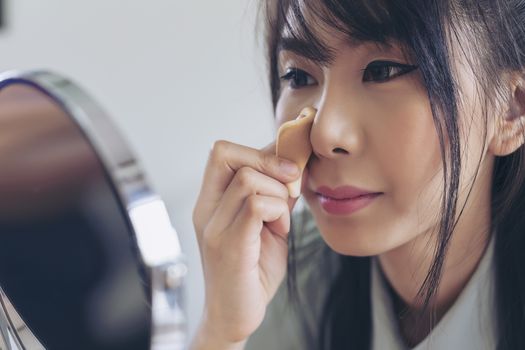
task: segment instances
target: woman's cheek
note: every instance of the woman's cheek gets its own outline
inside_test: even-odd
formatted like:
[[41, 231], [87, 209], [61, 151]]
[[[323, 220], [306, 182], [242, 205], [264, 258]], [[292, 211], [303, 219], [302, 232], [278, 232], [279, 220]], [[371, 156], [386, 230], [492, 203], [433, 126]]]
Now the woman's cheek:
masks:
[[[413, 223], [423, 223], [428, 215], [439, 211], [439, 195], [442, 190], [442, 165], [439, 141], [434, 123], [428, 97], [418, 89], [413, 89], [405, 94], [392, 97], [385, 97], [381, 104], [381, 110], [375, 110], [377, 118], [373, 119], [375, 123], [369, 132], [374, 139], [374, 152], [380, 165], [381, 176], [386, 183], [389, 191], [389, 202], [392, 211], [401, 221], [405, 219]], [[419, 229], [413, 226], [409, 231], [416, 231]]]

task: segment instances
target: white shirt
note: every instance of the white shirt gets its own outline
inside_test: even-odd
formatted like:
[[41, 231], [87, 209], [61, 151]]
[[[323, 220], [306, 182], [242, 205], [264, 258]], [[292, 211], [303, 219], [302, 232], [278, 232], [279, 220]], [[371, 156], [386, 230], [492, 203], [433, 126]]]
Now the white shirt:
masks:
[[[497, 337], [495, 323], [496, 317], [495, 296], [494, 292], [495, 280], [493, 258], [495, 241], [493, 235], [475, 271], [452, 306], [435, 326], [426, 338], [417, 345], [413, 350], [444, 349], [478, 350], [489, 349], [495, 349]], [[372, 317], [373, 327], [372, 350], [403, 350], [408, 349], [400, 335], [395, 317], [391, 298], [388, 292], [388, 287], [381, 272], [378, 260], [373, 258], [371, 269]]]

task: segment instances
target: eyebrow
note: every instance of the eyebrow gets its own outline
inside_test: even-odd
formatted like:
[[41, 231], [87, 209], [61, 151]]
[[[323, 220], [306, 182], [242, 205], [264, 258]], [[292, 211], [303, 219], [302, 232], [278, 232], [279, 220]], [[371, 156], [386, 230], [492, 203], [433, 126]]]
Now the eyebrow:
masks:
[[[277, 47], [277, 56], [282, 51], [290, 51], [298, 55], [322, 64], [330, 63], [333, 59], [334, 53], [329, 47], [321, 47], [317, 44], [301, 39], [293, 37], [280, 37]], [[371, 42], [382, 47], [391, 48], [390, 43], [383, 43], [372, 40], [367, 40], [353, 37], [346, 39], [346, 46], [352, 48], [356, 48], [366, 43]]]

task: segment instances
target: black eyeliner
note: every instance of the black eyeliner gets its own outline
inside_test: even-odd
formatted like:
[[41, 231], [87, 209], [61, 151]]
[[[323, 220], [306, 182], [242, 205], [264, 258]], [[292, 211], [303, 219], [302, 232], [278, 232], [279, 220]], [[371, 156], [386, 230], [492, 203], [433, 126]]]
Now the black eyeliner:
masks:
[[296, 68], [289, 68], [285, 74], [279, 77], [279, 78], [283, 80], [287, 80], [291, 79], [293, 75], [300, 71], [300, 69]]

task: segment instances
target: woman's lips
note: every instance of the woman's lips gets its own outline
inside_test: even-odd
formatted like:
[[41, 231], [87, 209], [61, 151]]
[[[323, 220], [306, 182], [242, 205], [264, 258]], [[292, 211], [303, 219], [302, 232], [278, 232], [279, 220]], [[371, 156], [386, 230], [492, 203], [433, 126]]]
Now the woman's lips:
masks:
[[335, 215], [348, 215], [360, 209], [365, 207], [380, 195], [383, 193], [379, 192], [375, 192], [364, 190], [350, 186], [344, 186], [333, 189], [326, 186], [321, 186], [314, 192], [319, 200], [321, 205], [326, 212]]

